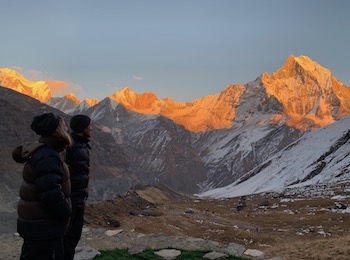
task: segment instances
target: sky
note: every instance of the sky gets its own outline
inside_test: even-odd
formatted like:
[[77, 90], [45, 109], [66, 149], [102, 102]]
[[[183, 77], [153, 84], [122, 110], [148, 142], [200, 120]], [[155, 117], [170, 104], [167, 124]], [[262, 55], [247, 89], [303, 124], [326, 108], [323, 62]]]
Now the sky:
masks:
[[161, 99], [169, 97], [179, 102], [185, 102], [220, 92], [231, 84], [243, 84], [254, 80], [264, 72], [271, 74], [280, 68], [291, 54], [296, 56], [305, 55], [330, 70], [334, 76], [350, 87], [350, 1], [344, 0], [240, 0], [124, 0], [62, 0], [58, 1], [48, 0], [1, 0], [0, 23], [1, 46], [0, 51], [0, 67], [14, 68], [30, 80], [49, 80], [52, 84], [59, 83], [60, 88], [54, 91], [53, 96], [62, 96], [68, 93], [75, 93], [78, 99], [90, 98], [101, 100], [126, 87], [137, 93], [153, 92]]

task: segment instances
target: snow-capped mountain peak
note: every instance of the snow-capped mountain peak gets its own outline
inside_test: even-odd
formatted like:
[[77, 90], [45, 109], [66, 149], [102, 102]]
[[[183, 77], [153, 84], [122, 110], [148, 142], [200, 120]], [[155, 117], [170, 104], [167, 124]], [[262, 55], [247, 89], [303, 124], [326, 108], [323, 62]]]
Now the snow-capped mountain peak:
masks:
[[266, 88], [266, 92], [270, 95], [275, 97], [283, 106], [283, 113], [289, 118], [288, 125], [304, 131], [310, 128], [316, 128], [324, 126], [334, 122], [334, 121], [347, 115], [350, 113], [350, 89], [342, 83], [334, 78], [328, 69], [321, 66], [306, 56], [295, 57], [291, 55], [283, 66], [271, 75], [264, 73], [262, 77], [262, 82]]
[[85, 102], [91, 107], [97, 104], [98, 102], [98, 100], [94, 99], [87, 98], [83, 100], [85, 101], [83, 102]]
[[21, 93], [32, 97], [42, 102], [45, 102], [51, 98], [51, 93], [50, 89], [45, 81], [31, 81], [22, 76], [21, 74], [16, 71], [12, 69], [6, 68], [0, 68], [0, 85], [14, 90]]
[[74, 95], [76, 94], [69, 93], [71, 94], [66, 94], [64, 97], [71, 100], [76, 104], [79, 105], [80, 104], [80, 100], [78, 100], [76, 96]]

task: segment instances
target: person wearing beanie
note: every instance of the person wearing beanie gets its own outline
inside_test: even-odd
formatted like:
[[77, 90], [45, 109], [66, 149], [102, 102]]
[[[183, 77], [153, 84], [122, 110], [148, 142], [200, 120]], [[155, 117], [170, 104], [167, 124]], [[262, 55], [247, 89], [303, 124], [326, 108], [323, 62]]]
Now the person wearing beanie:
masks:
[[[83, 132], [87, 129], [91, 122], [91, 120], [88, 116], [84, 115], [76, 115], [72, 117], [70, 121], [70, 127], [72, 131], [76, 134], [79, 134]], [[85, 133], [84, 135], [86, 135]], [[90, 137], [89, 135], [88, 137]]]
[[71, 187], [72, 213], [68, 230], [64, 238], [64, 244], [65, 260], [73, 260], [75, 252], [75, 249], [81, 237], [84, 220], [85, 204], [88, 197], [88, 190], [90, 167], [90, 150], [91, 148], [89, 144], [92, 129], [91, 120], [87, 115], [74, 115], [70, 121], [70, 127], [72, 131], [70, 134], [73, 140], [73, 144], [67, 148], [66, 155], [66, 162], [69, 168], [70, 173]]
[[44, 136], [48, 136], [52, 134], [56, 129], [61, 119], [60, 117], [52, 113], [44, 113], [43, 115], [37, 116], [34, 117], [31, 125], [31, 129], [39, 135]]
[[16, 162], [24, 164], [23, 171], [23, 179], [19, 192], [20, 198], [18, 206], [17, 231], [23, 239], [23, 242], [20, 259], [30, 260], [45, 259], [63, 260], [64, 256], [63, 237], [67, 230], [69, 221], [71, 214], [70, 187], [69, 170], [63, 159], [62, 152], [67, 146], [72, 144], [72, 140], [70, 136], [66, 131], [65, 123], [61, 117], [52, 113], [46, 113], [34, 117], [30, 127], [36, 134], [40, 135], [38, 142], [27, 142], [22, 145], [15, 148], [12, 153], [12, 157]]

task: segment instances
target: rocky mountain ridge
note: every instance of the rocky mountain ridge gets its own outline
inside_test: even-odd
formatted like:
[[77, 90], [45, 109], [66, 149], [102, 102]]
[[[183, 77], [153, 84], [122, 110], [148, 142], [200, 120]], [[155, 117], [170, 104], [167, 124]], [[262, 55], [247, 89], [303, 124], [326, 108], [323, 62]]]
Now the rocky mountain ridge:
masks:
[[349, 115], [350, 109], [350, 88], [332, 76], [331, 72], [305, 56], [296, 57], [290, 56], [282, 67], [270, 76], [266, 72], [262, 76], [262, 81], [268, 94], [275, 97], [283, 106], [283, 112], [289, 119], [287, 124], [301, 130], [306, 131], [311, 128], [318, 128], [330, 124], [343, 117]]
[[191, 193], [201, 192], [231, 184], [308, 132], [336, 121], [349, 114], [350, 95], [349, 88], [334, 78], [329, 71], [305, 56], [296, 57], [291, 55], [280, 69], [271, 75], [264, 73], [255, 80], [242, 85], [230, 85], [220, 93], [201, 98], [192, 102], [182, 103], [167, 99], [160, 100], [152, 93], [136, 94], [127, 88], [108, 97], [93, 106], [89, 106], [85, 101], [76, 106], [71, 96], [49, 100], [53, 106], [71, 114], [79, 112], [89, 115], [100, 130], [114, 139], [130, 162], [128, 169], [141, 184], [149, 185], [161, 182], [178, 190]]
[[[240, 121], [249, 115], [249, 110], [254, 112], [254, 108], [261, 109], [272, 109], [266, 105], [275, 107], [269, 118], [269, 124], [287, 123], [291, 127], [304, 131], [329, 124], [350, 113], [350, 88], [332, 76], [331, 72], [306, 56], [295, 57], [291, 55], [280, 69], [270, 75], [265, 72], [254, 81], [240, 85], [233, 84], [228, 86], [220, 93], [207, 96], [188, 102], [177, 102], [169, 98], [159, 100], [155, 94], [150, 92], [138, 94], [127, 87], [109, 96], [109, 98], [119, 103], [129, 110], [143, 114], [160, 114], [183, 126], [191, 132], [205, 132], [217, 129], [232, 128], [232, 121]], [[62, 98], [55, 98], [45, 100], [49, 105], [69, 114], [74, 114], [82, 111], [82, 106], [79, 106], [80, 102], [73, 94], [69, 94]], [[0, 76], [0, 84], [23, 93], [13, 82], [18, 81], [24, 82], [24, 78], [14, 71], [7, 69], [2, 69]], [[256, 99], [257, 105], [247, 111], [240, 111], [246, 97], [256, 93], [250, 93], [252, 85], [261, 87], [260, 97]], [[86, 99], [84, 109], [96, 105], [98, 101]]]
[[97, 104], [99, 102], [96, 100], [87, 98], [82, 101], [79, 100], [75, 95], [71, 93], [72, 94], [68, 94], [63, 97], [53, 97], [46, 101], [45, 103], [52, 107], [53, 107], [62, 111], [68, 114], [75, 114], [88, 109], [88, 108], [93, 106]]

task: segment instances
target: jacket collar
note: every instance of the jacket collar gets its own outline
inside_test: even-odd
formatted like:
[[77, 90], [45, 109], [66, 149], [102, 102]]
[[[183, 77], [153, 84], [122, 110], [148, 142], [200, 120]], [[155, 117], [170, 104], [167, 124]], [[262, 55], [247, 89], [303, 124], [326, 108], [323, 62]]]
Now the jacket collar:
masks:
[[58, 153], [59, 152], [63, 151], [66, 147], [67, 146], [65, 141], [62, 139], [58, 137], [54, 136], [41, 136], [39, 140], [40, 143], [43, 143], [48, 145], [55, 149]]

